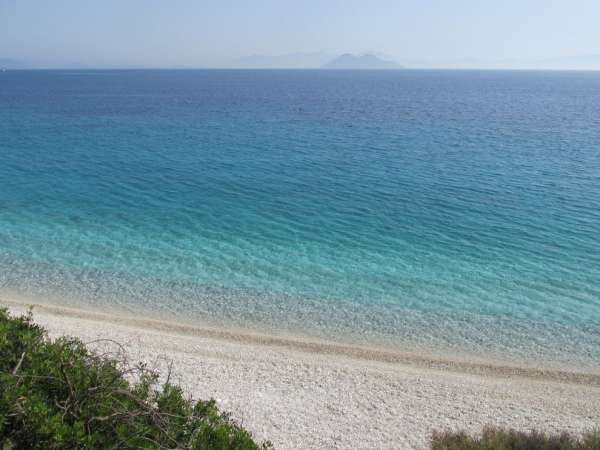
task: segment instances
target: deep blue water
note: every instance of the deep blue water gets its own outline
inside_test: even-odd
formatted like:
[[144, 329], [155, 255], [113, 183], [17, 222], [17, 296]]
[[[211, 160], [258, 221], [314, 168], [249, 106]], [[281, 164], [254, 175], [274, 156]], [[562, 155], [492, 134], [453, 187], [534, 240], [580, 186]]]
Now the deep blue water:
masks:
[[306, 71], [0, 71], [0, 294], [95, 308], [111, 308], [197, 323], [244, 327], [407, 348], [499, 355], [512, 359], [598, 366], [600, 359], [600, 73], [431, 71], [352, 72]]

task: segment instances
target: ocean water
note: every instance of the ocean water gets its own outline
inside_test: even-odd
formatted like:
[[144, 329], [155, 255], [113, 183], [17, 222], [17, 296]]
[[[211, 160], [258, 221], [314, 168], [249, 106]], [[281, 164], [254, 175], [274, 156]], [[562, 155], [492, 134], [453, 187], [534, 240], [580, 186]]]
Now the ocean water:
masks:
[[295, 71], [156, 71], [0, 71], [0, 295], [181, 321], [384, 346], [402, 350], [492, 357], [516, 362], [600, 370], [600, 72], [401, 71], [377, 72]]

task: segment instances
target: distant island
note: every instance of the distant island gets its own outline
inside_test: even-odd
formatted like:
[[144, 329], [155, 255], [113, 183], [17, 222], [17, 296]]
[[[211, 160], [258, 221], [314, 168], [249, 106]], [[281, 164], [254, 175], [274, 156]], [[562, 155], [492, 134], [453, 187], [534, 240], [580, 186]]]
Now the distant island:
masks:
[[348, 53], [341, 55], [322, 66], [323, 69], [341, 69], [345, 70], [358, 69], [400, 69], [403, 67], [394, 62], [382, 59], [372, 54], [355, 55]]
[[384, 59], [372, 53], [358, 54], [345, 53], [336, 57], [336, 56], [318, 52], [312, 53], [293, 53], [275, 56], [263, 55], [253, 55], [237, 59], [226, 64], [226, 67], [237, 68], [260, 69], [315, 69], [319, 68], [326, 69], [399, 69], [404, 68], [393, 61]]

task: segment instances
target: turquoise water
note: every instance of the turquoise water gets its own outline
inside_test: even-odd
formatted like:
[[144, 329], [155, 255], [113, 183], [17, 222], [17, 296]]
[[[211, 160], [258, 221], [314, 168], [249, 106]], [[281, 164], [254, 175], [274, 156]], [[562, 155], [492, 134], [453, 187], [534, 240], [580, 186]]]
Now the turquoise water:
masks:
[[194, 323], [241, 327], [409, 349], [462, 353], [596, 368], [600, 359], [600, 73], [413, 71], [369, 72], [283, 71], [10, 71], [0, 74], [0, 294], [100, 309], [111, 308]]

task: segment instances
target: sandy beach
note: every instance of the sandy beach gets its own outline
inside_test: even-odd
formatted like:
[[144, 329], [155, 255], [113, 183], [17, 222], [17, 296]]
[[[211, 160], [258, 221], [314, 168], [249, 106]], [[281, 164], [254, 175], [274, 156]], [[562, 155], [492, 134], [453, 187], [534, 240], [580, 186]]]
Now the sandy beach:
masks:
[[[36, 305], [33, 309], [34, 319], [48, 330], [52, 337], [64, 335], [76, 336], [87, 342], [109, 339], [123, 344], [130, 362], [142, 361], [163, 372], [172, 364], [174, 378], [194, 398], [213, 398], [258, 438], [271, 440], [277, 449], [425, 449], [433, 430], [461, 429], [477, 433], [486, 424], [505, 425], [522, 429], [563, 430], [578, 433], [598, 427], [600, 423], [600, 375], [549, 371], [436, 359], [327, 344], [188, 327], [148, 320], [121, 317], [45, 305]], [[2, 299], [1, 303], [15, 313], [24, 312], [25, 307], [12, 299]], [[102, 340], [92, 344], [99, 347], [115, 345]]]

